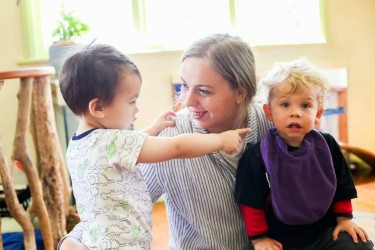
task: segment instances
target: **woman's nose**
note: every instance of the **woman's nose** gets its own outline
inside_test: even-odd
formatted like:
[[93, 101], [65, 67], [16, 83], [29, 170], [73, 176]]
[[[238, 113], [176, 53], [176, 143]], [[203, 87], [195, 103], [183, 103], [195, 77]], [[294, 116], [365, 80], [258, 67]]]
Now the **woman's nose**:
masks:
[[189, 106], [194, 106], [196, 102], [196, 99], [193, 91], [189, 90], [185, 90], [182, 94], [183, 95], [181, 95], [184, 106], [188, 107]]

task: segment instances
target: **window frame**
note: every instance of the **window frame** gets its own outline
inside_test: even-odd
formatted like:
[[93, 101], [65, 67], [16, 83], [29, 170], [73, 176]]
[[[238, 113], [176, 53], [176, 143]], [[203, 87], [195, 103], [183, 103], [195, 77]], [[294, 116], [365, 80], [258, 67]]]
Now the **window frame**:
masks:
[[[20, 5], [24, 36], [25, 59], [20, 60], [20, 64], [39, 61], [48, 60], [48, 51], [45, 50], [45, 45], [43, 41], [41, 15], [40, 0], [35, 0], [31, 1], [20, 1]], [[146, 23], [145, 4], [145, 0], [132, 0], [132, 8], [134, 27], [135, 32], [139, 35], [143, 35], [147, 33]], [[229, 20], [229, 26], [233, 33], [242, 36], [238, 32], [238, 8], [237, 10], [238, 5], [237, 0], [228, 0]], [[319, 44], [326, 43], [328, 39], [326, 31], [326, 4], [324, 0], [318, 0], [320, 8], [320, 27], [323, 38], [321, 41], [308, 43], [295, 43], [299, 45], [308, 44]], [[144, 51], [130, 51], [130, 53], [139, 53], [158, 52], [176, 50], [163, 47], [156, 47], [151, 44], [144, 49]], [[277, 46], [291, 45], [289, 44], [270, 44], [266, 45], [258, 44], [253, 44], [254, 47]]]

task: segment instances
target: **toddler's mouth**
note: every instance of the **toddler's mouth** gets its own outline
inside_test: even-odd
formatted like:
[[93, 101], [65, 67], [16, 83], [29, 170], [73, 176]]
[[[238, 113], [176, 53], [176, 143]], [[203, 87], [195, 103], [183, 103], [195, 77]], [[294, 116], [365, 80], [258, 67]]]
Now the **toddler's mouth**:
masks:
[[297, 123], [292, 123], [287, 126], [289, 128], [301, 128], [301, 125]]

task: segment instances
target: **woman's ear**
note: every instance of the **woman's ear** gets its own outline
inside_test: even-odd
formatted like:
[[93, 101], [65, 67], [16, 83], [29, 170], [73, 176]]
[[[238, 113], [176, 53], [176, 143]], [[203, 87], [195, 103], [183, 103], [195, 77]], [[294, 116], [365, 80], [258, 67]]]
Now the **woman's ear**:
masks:
[[272, 114], [271, 110], [269, 106], [269, 104], [263, 104], [263, 108], [265, 115], [266, 118], [270, 121], [272, 121]]
[[317, 112], [317, 114], [315, 120], [315, 125], [319, 124], [321, 117], [324, 111], [324, 108], [320, 107]]
[[236, 91], [238, 91], [236, 101], [237, 104], [242, 104], [244, 102], [246, 94], [246, 91], [242, 88], [240, 88]]
[[105, 115], [103, 111], [103, 105], [102, 101], [98, 98], [94, 98], [89, 102], [89, 106], [88, 108], [89, 112], [93, 117], [100, 118], [104, 118]]

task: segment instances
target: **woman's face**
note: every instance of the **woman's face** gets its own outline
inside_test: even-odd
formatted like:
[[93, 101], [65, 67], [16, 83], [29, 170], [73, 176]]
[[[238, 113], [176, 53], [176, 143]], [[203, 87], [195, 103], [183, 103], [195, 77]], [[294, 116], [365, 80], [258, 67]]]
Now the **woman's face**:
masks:
[[[237, 89], [232, 89], [228, 81], [221, 76], [210, 64], [206, 59], [190, 57], [185, 59], [182, 65], [182, 74], [181, 72], [182, 85], [181, 96], [184, 104], [190, 112], [192, 118], [197, 127], [205, 129], [210, 133], [219, 133], [239, 126], [239, 120], [244, 118], [243, 110], [242, 106], [244, 101], [244, 91]], [[244, 121], [240, 121], [241, 125]]]

